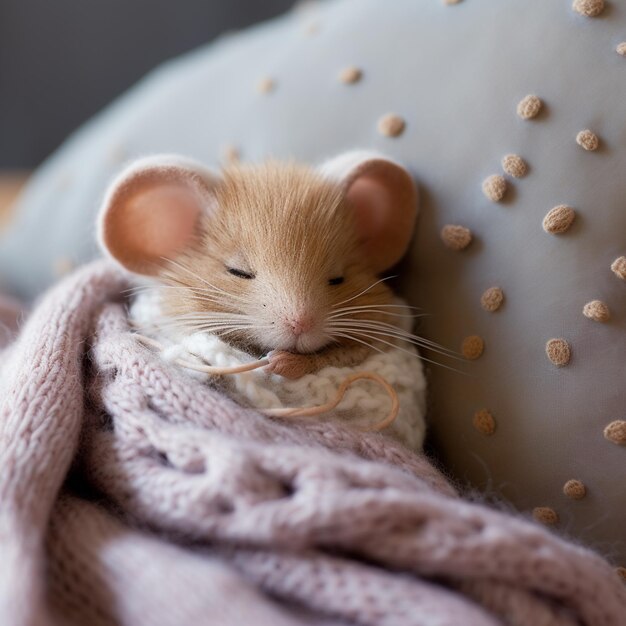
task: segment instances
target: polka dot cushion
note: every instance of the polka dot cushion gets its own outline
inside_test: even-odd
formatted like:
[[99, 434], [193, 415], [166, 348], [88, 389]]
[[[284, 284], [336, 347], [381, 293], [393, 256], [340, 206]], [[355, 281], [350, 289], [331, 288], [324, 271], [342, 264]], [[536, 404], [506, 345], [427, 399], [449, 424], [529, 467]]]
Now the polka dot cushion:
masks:
[[447, 359], [435, 351], [423, 355], [441, 364], [430, 367], [431, 431], [435, 448], [457, 478], [506, 498], [527, 514], [599, 549], [626, 566], [626, 94], [626, 4], [620, 0], [393, 0], [342, 0], [306, 5], [273, 22], [228, 38], [159, 69], [77, 134], [39, 171], [22, 201], [20, 214], [0, 247], [0, 263], [5, 281], [24, 294], [36, 293], [69, 267], [94, 255], [93, 218], [106, 183], [128, 158], [157, 151], [181, 152], [213, 165], [232, 159], [257, 160], [269, 155], [316, 161], [349, 148], [375, 148], [407, 164], [419, 183], [422, 195], [421, 219], [410, 259], [403, 269], [403, 293], [426, 313], [419, 330], [424, 336], [458, 352], [460, 360]]

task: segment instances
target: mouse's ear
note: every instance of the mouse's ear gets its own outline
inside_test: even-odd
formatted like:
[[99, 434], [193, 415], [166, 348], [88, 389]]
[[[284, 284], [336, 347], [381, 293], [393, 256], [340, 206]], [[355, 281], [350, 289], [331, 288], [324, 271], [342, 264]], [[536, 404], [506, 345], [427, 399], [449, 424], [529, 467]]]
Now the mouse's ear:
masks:
[[219, 176], [194, 161], [173, 155], [159, 155], [138, 160], [125, 169], [111, 184], [107, 192], [99, 215], [98, 236], [102, 248], [125, 268], [133, 272], [146, 275], [155, 275], [166, 259], [174, 256], [193, 240], [198, 233], [199, 219], [213, 201], [211, 190], [219, 181]]
[[418, 208], [418, 194], [414, 180], [407, 170], [394, 161], [377, 153], [364, 151], [353, 151], [341, 155], [323, 164], [320, 168], [322, 174], [340, 183], [344, 190], [347, 202], [354, 213], [356, 226], [367, 258], [376, 273], [380, 273], [397, 263], [405, 253], [411, 240]]

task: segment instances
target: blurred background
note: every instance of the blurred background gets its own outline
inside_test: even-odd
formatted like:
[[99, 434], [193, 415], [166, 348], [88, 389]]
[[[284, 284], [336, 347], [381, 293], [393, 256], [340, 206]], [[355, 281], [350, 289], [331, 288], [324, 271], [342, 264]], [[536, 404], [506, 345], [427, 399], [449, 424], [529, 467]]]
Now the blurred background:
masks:
[[72, 131], [161, 62], [210, 41], [219, 35], [283, 13], [294, 4], [292, 0], [0, 0], [0, 170], [28, 170], [34, 168], [60, 144]]

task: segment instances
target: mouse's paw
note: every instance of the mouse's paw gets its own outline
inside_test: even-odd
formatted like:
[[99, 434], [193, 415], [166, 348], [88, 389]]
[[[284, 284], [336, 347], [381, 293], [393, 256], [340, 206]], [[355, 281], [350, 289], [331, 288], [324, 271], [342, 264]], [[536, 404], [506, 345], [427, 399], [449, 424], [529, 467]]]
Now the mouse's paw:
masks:
[[276, 374], [289, 379], [297, 379], [313, 371], [313, 364], [311, 358], [307, 355], [300, 354], [279, 350], [272, 350], [267, 356], [269, 363], [264, 369], [265, 372]]

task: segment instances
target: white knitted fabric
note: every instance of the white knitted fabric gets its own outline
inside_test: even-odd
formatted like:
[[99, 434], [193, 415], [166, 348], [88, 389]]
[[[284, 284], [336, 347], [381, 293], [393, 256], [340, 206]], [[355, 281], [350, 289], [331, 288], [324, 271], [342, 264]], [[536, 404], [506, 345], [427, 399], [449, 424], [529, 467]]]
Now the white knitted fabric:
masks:
[[[399, 399], [399, 413], [393, 424], [383, 431], [413, 449], [421, 449], [425, 433], [426, 383], [418, 351], [409, 344], [405, 344], [400, 348], [374, 354], [356, 367], [327, 367], [314, 374], [307, 375], [297, 380], [290, 380], [276, 374], [268, 374], [261, 369], [230, 375], [224, 384], [225, 391], [241, 404], [262, 410], [290, 407], [309, 407], [323, 404], [335, 398], [338, 388], [347, 376], [362, 371], [373, 372], [381, 376], [394, 387]], [[179, 359], [221, 367], [231, 367], [254, 361], [254, 357], [229, 345], [215, 336], [204, 332], [188, 333], [163, 329], [159, 323], [162, 317], [158, 287], [146, 289], [136, 297], [130, 309], [130, 317], [136, 327], [165, 346], [162, 357], [170, 362]], [[364, 379], [350, 386], [340, 404], [331, 412], [312, 418], [289, 418], [322, 420], [339, 419], [363, 426], [381, 422], [389, 412], [391, 401], [386, 391], [377, 383]], [[188, 369], [191, 376], [210, 379], [210, 375]]]

